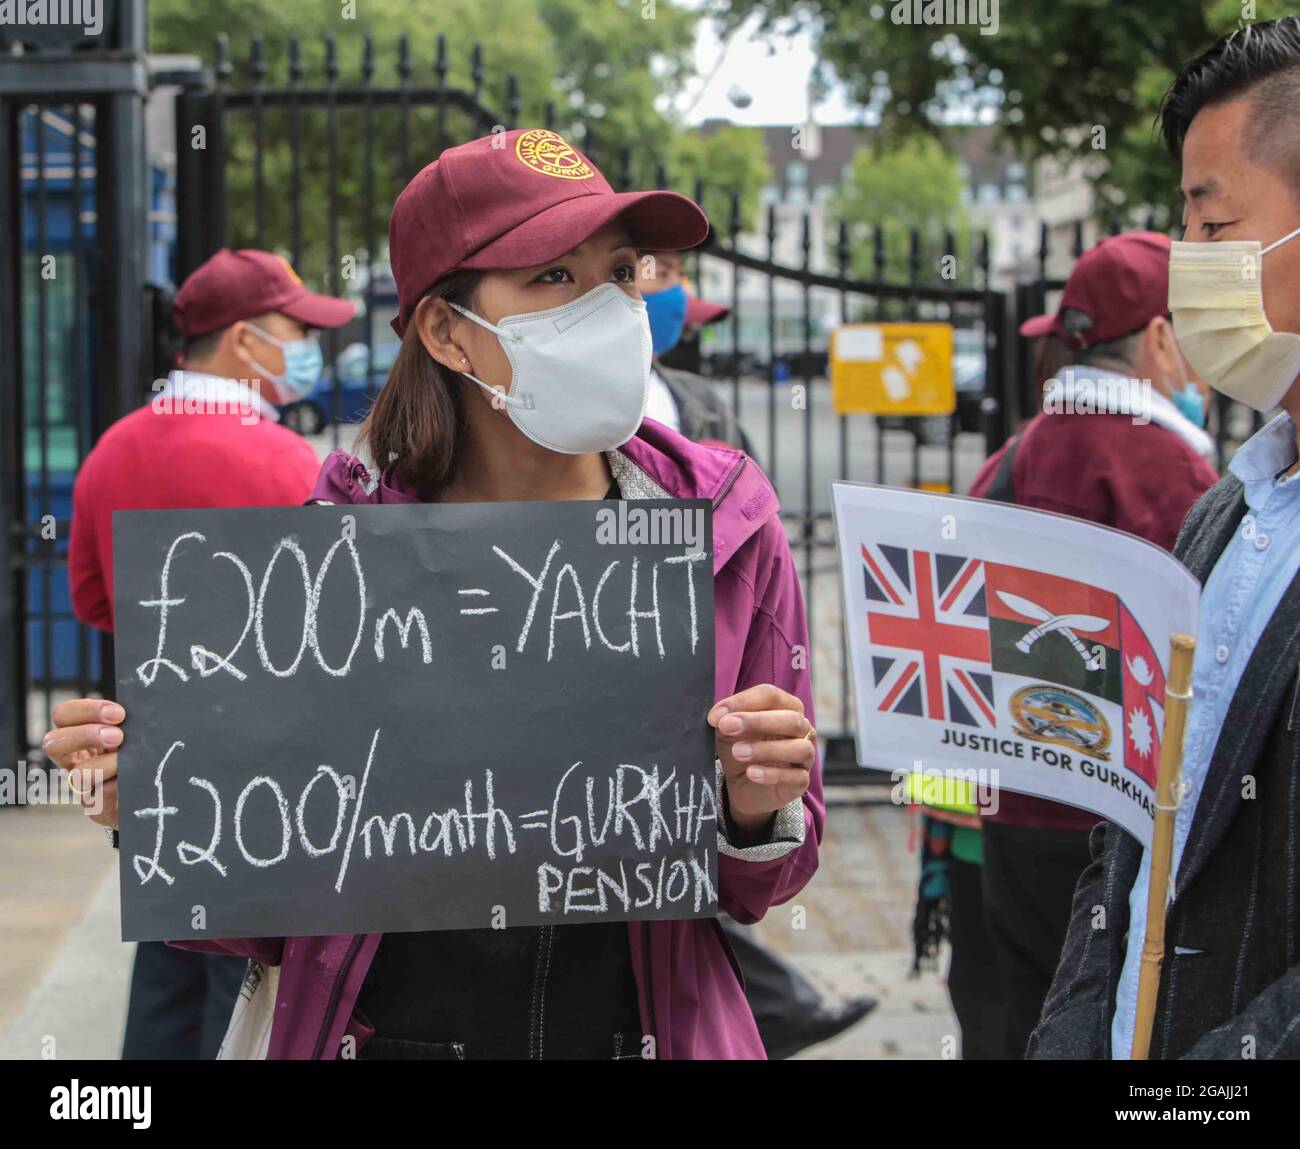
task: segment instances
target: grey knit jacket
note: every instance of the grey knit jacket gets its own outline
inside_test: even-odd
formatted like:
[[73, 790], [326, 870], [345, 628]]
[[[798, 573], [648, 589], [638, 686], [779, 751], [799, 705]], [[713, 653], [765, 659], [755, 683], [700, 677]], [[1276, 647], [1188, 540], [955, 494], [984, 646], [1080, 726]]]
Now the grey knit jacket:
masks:
[[[1167, 918], [1164, 960], [1151, 1048], [1152, 1059], [1300, 1058], [1300, 625], [1300, 573], [1290, 583], [1239, 681], [1214, 752], [1179, 868]], [[1110, 1028], [1127, 939], [1130, 891], [1140, 864], [1142, 848], [1128, 833], [1104, 822], [1091, 831], [1092, 861], [1077, 884], [1069, 930], [1039, 1025], [1029, 1039], [1028, 1057], [1090, 1059], [1110, 1058]], [[1174, 554], [1204, 583], [1246, 512], [1241, 482], [1230, 475], [1205, 494], [1190, 511], [1175, 546]]]

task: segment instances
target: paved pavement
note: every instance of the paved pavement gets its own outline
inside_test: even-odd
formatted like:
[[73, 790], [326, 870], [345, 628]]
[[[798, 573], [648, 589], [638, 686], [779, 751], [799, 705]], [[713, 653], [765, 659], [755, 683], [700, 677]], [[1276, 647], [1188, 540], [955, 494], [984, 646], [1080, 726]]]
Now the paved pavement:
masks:
[[757, 928], [763, 942], [789, 959], [829, 997], [845, 997], [866, 994], [880, 999], [875, 1011], [845, 1035], [801, 1054], [803, 1059], [937, 1059], [954, 1046], [957, 1029], [942, 979], [933, 974], [911, 979], [911, 925], [917, 882], [918, 857], [909, 847], [910, 813], [883, 801], [863, 802], [861, 788], [833, 786], [828, 792], [828, 817], [820, 872], [793, 904], [805, 908], [805, 928], [797, 930], [791, 904], [773, 908]]
[[[132, 948], [120, 941], [116, 857], [99, 830], [72, 806], [0, 808], [0, 1048], [0, 1060], [39, 1058], [116, 1059], [120, 1050]], [[910, 980], [910, 923], [917, 857], [907, 851], [908, 813], [887, 804], [862, 804], [860, 791], [840, 787], [832, 792], [822, 869], [794, 904], [775, 908], [757, 929], [764, 942], [796, 963], [829, 996], [869, 994], [880, 999], [879, 1008], [853, 1030], [800, 1056], [821, 1059], [940, 1057], [945, 1036], [956, 1033], [943, 984], [933, 975]]]
[[0, 1059], [67, 1058], [105, 1059], [118, 1057], [125, 1016], [132, 947], [120, 942], [116, 857], [101, 829], [88, 821], [79, 807], [61, 805], [0, 808], [0, 1048]]

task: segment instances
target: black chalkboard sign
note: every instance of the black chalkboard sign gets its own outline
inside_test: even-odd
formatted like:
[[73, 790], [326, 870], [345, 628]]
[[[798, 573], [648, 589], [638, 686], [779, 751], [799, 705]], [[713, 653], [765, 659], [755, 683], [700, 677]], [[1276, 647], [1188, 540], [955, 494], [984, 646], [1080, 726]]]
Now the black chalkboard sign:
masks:
[[118, 512], [114, 517], [117, 696], [128, 711], [119, 785], [123, 940], [307, 935], [710, 916], [717, 911], [714, 736], [704, 720], [713, 697], [714, 650], [710, 507], [706, 501], [646, 500]]

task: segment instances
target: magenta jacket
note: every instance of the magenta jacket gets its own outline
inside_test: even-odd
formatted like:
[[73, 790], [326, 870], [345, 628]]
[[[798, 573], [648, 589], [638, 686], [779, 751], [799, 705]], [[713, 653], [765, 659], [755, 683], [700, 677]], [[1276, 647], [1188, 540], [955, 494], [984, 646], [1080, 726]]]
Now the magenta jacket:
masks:
[[[696, 444], [648, 419], [634, 438], [608, 458], [625, 497], [709, 498], [713, 506], [716, 658], [715, 697], [722, 698], [748, 686], [769, 682], [798, 695], [813, 720], [806, 621], [800, 588], [774, 490], [756, 464], [739, 451]], [[654, 1034], [658, 1058], [763, 1058], [765, 1054], [743, 990], [739, 967], [716, 918], [628, 923], [644, 1034]], [[353, 1008], [382, 934], [171, 942], [183, 948], [243, 956], [281, 968], [268, 1057], [291, 1059], [336, 1058], [347, 1034], [361, 1046], [374, 1031]], [[751, 923], [800, 892], [816, 870], [824, 817], [820, 768], [815, 765], [808, 793], [778, 814], [771, 843], [734, 851], [725, 841], [725, 824], [719, 820], [718, 876], [720, 907], [741, 923]], [[385, 474], [376, 485], [360, 461], [337, 450], [324, 463], [310, 499], [336, 503], [399, 503], [418, 500]]]

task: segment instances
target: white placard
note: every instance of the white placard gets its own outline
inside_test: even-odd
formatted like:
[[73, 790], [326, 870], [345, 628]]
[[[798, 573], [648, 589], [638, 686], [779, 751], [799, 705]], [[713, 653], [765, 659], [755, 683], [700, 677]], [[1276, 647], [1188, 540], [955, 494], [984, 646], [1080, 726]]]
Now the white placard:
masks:
[[989, 501], [861, 484], [834, 483], [833, 496], [855, 696], [858, 764], [871, 768], [961, 777], [974, 784], [981, 808], [992, 808], [1001, 787], [1092, 810], [1149, 844], [1154, 816], [1154, 789], [1163, 721], [1170, 638], [1175, 633], [1196, 634], [1200, 584], [1165, 550], [1138, 537], [1069, 517]]
[[853, 325], [840, 328], [835, 333], [834, 355], [838, 360], [846, 362], [878, 362], [884, 357], [883, 330], [878, 326]]

